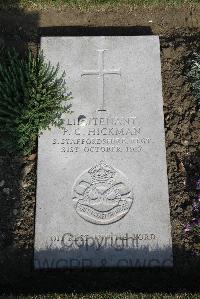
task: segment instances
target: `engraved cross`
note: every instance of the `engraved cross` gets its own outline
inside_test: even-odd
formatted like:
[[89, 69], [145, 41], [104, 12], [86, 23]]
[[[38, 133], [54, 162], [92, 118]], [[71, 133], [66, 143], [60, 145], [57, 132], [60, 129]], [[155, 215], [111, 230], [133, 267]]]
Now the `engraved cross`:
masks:
[[105, 105], [104, 90], [104, 75], [108, 74], [112, 75], [116, 74], [121, 76], [121, 70], [119, 69], [110, 70], [108, 69], [104, 69], [104, 52], [108, 49], [103, 49], [101, 50], [96, 50], [99, 52], [98, 59], [98, 70], [83, 70], [83, 72], [81, 75], [81, 76], [90, 75], [97, 75], [98, 77], [98, 97], [101, 104], [101, 108], [97, 110], [99, 111], [106, 111]]

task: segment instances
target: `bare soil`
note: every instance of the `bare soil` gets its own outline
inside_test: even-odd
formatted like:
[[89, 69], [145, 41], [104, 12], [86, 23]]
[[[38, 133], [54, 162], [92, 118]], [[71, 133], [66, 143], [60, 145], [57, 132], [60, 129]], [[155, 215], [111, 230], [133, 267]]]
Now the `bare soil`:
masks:
[[33, 270], [34, 224], [36, 193], [36, 159], [29, 160], [25, 157], [1, 157], [0, 162], [0, 287], [0, 291], [29, 292], [57, 291], [62, 290], [69, 292], [108, 290], [155, 291], [199, 291], [200, 239], [196, 234], [183, 232], [185, 225], [192, 217], [192, 200], [195, 195], [195, 181], [199, 176], [200, 163], [199, 146], [200, 142], [199, 131], [200, 130], [197, 100], [193, 98], [187, 77], [187, 63], [190, 55], [200, 44], [200, 5], [195, 6], [167, 7], [133, 7], [127, 6], [92, 9], [85, 11], [73, 8], [62, 7], [62, 9], [47, 8], [42, 10], [36, 10], [30, 9], [26, 11], [14, 10], [0, 10], [0, 45], [14, 45], [22, 52], [28, 48], [38, 50], [40, 35], [140, 35], [155, 34], [160, 36], [164, 105], [167, 156], [173, 246], [174, 256], [174, 269], [146, 269], [85, 271], [38, 272]]

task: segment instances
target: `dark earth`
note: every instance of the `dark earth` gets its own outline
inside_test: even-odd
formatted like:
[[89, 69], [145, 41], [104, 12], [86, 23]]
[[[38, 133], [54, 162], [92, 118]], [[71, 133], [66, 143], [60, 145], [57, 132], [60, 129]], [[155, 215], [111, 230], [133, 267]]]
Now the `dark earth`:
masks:
[[175, 7], [135, 7], [125, 6], [119, 7], [95, 8], [84, 11], [77, 8], [46, 8], [42, 10], [30, 8], [26, 10], [2, 8], [0, 3], [0, 45], [14, 46], [22, 53], [29, 47], [35, 52], [38, 48], [41, 35], [139, 35], [154, 34], [160, 36], [164, 104], [165, 125], [167, 156], [171, 218], [173, 243], [174, 265], [173, 269], [134, 269], [120, 270], [108, 269], [75, 271], [34, 271], [33, 266], [34, 227], [36, 192], [36, 180], [37, 156], [35, 152], [30, 157], [18, 157], [4, 156], [1, 152], [0, 163], [0, 292], [30, 293], [47, 292], [45, 291], [85, 292], [103, 290], [136, 291], [197, 292], [200, 288], [200, 277], [199, 273], [200, 265], [200, 236], [194, 232], [184, 233], [184, 227], [192, 219], [192, 200], [196, 196], [195, 181], [199, 176], [200, 162], [199, 146], [200, 142], [198, 104], [192, 94], [187, 75], [190, 55], [198, 48], [200, 41], [200, 5]]

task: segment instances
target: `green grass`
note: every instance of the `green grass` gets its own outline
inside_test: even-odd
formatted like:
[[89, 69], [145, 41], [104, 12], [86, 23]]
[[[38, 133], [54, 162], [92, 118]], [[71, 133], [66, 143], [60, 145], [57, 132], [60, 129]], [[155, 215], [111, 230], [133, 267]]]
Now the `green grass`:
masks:
[[17, 296], [8, 296], [4, 295], [0, 296], [0, 299], [112, 299], [158, 299], [162, 298], [167, 299], [173, 298], [178, 299], [195, 299], [200, 298], [200, 294], [191, 294], [187, 293], [183, 294], [176, 294], [172, 295], [159, 293], [151, 294], [147, 294], [139, 293], [141, 294], [126, 293], [122, 293], [116, 294], [118, 293], [113, 293], [107, 292], [109, 293], [94, 294], [96, 293], [83, 295], [84, 294], [53, 294], [43, 295], [25, 296], [21, 295]]
[[49, 6], [61, 7], [64, 6], [73, 6], [83, 8], [87, 8], [95, 6], [105, 6], [109, 5], [113, 6], [124, 5], [139, 5], [143, 6], [160, 5], [169, 6], [173, 5], [192, 4], [200, 4], [200, 0], [0, 0], [0, 7], [5, 8], [16, 8], [20, 6], [22, 8], [35, 8]]

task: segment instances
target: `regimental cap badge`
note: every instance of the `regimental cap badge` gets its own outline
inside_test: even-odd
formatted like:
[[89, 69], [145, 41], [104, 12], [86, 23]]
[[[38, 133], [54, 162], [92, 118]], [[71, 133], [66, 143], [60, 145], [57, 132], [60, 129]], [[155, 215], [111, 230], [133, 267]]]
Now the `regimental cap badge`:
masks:
[[93, 180], [100, 182], [105, 182], [113, 178], [115, 178], [114, 177], [116, 173], [115, 169], [110, 166], [103, 161], [99, 161], [101, 162], [95, 166], [88, 171], [91, 176], [92, 176]]
[[94, 224], [110, 224], [115, 222], [121, 219], [127, 214], [131, 207], [133, 200], [133, 196], [132, 189], [128, 180], [126, 176], [122, 172], [115, 168], [114, 168], [103, 161], [101, 161], [90, 169], [86, 169], [77, 179], [73, 187], [73, 196], [74, 206], [76, 211], [78, 215], [87, 221]]

